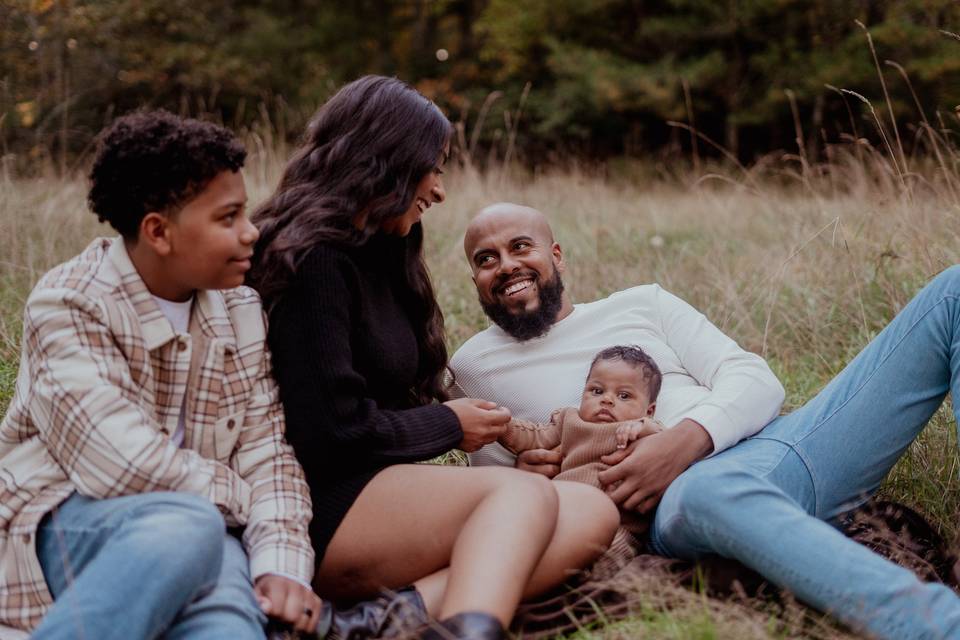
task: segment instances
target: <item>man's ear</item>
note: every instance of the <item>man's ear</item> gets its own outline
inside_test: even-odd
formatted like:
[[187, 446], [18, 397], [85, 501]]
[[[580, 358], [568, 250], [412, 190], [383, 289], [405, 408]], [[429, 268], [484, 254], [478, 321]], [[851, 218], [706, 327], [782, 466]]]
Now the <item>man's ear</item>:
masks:
[[139, 228], [138, 241], [153, 249], [158, 255], [163, 256], [169, 255], [172, 249], [170, 238], [169, 218], [165, 215], [158, 212], [150, 212], [145, 215], [140, 224]]
[[656, 407], [656, 403], [655, 401], [650, 403], [647, 409], [646, 414], [647, 416], [652, 417], [654, 415]]
[[565, 270], [565, 264], [562, 249], [558, 242], [554, 242], [551, 248], [554, 263], [556, 268], [558, 272], [563, 273]]

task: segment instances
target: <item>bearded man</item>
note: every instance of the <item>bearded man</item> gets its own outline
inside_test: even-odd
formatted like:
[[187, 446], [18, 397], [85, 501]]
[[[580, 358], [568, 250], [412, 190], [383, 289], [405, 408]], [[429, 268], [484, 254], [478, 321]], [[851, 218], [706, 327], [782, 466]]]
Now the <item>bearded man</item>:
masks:
[[[514, 417], [543, 423], [554, 409], [577, 404], [591, 359], [599, 350], [618, 344], [636, 344], [652, 357], [664, 375], [655, 416], [669, 428], [601, 458], [609, 466], [599, 477], [620, 510], [654, 514], [649, 546], [663, 556], [694, 559], [713, 554], [738, 560], [807, 603], [832, 614], [855, 629], [882, 638], [960, 638], [960, 599], [944, 585], [920, 583], [916, 576], [844, 536], [831, 524], [869, 497], [939, 406], [948, 390], [960, 391], [960, 324], [960, 267], [950, 268], [934, 279], [841, 374], [799, 410], [777, 418], [785, 391], [762, 358], [744, 350], [688, 304], [654, 284], [637, 286], [589, 303], [573, 305], [561, 282], [567, 264], [543, 213], [530, 208], [504, 202], [485, 208], [469, 223], [463, 243], [481, 304], [494, 324], [467, 341], [452, 357], [453, 395], [488, 399], [510, 409]], [[559, 471], [559, 451], [531, 450], [516, 457], [498, 444], [490, 444], [470, 456], [471, 465], [506, 464], [552, 477]]]

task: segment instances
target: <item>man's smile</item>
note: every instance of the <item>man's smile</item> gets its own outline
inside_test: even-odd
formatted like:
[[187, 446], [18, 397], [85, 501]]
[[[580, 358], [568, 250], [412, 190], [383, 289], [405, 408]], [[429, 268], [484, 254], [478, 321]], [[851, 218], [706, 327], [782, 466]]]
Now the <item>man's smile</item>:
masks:
[[514, 280], [499, 288], [501, 293], [509, 297], [527, 289], [536, 282], [533, 277], [523, 277], [522, 279]]

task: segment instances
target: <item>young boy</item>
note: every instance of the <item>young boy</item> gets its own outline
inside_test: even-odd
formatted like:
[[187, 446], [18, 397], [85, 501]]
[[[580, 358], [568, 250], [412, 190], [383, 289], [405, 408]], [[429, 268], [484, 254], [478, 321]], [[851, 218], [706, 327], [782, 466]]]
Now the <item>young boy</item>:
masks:
[[[95, 240], [83, 253], [45, 274], [26, 303], [20, 370], [12, 403], [0, 426], [0, 623], [35, 631], [33, 638], [263, 638], [264, 613], [302, 629], [316, 629], [321, 605], [309, 586], [314, 566], [307, 528], [312, 512], [301, 468], [283, 438], [283, 414], [271, 376], [262, 311], [256, 293], [241, 286], [259, 233], [245, 215], [246, 192], [240, 170], [246, 153], [232, 134], [220, 127], [156, 111], [122, 117], [102, 134], [90, 178], [89, 206], [121, 236]], [[242, 532], [242, 543], [227, 531]]]

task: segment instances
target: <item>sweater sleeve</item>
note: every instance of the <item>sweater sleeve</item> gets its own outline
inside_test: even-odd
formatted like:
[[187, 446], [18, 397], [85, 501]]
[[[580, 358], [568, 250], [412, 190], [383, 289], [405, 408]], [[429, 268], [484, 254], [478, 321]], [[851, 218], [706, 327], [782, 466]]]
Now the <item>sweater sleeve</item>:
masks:
[[561, 426], [556, 412], [552, 415], [549, 423], [536, 423], [531, 421], [516, 419], [511, 420], [505, 432], [497, 441], [513, 453], [518, 453], [531, 449], [552, 449], [561, 443]]
[[702, 385], [710, 390], [709, 395], [682, 417], [691, 419], [703, 426], [713, 441], [715, 454], [758, 432], [778, 413], [785, 395], [785, 390], [762, 357], [744, 350], [715, 326], [702, 314], [678, 297], [658, 288], [657, 299], [662, 329], [668, 344], [678, 356], [684, 368]]
[[271, 318], [270, 334], [276, 372], [287, 419], [287, 434], [310, 477], [310, 466], [321, 464], [321, 459], [348, 456], [361, 468], [429, 459], [452, 449], [462, 440], [462, 431], [455, 413], [441, 403], [401, 410], [383, 410], [370, 396], [364, 376], [356, 369], [351, 345], [358, 287], [353, 265], [346, 256], [334, 249], [322, 247], [312, 253], [303, 265], [298, 280]]

